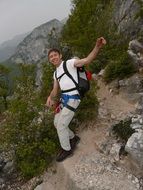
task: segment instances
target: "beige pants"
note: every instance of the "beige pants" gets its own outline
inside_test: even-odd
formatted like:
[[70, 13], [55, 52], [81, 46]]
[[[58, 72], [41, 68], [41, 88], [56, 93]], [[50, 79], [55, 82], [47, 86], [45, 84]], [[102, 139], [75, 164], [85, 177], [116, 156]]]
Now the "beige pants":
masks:
[[[71, 149], [70, 142], [70, 138], [71, 140], [74, 136], [74, 134], [72, 130], [70, 130], [69, 125], [74, 116], [75, 113], [67, 108], [65, 107], [63, 107], [63, 108], [60, 112], [56, 114], [54, 120], [54, 124], [57, 130], [57, 133], [59, 138], [60, 144], [63, 149], [68, 151], [69, 150]], [[69, 105], [74, 108], [76, 109], [79, 106], [80, 100], [75, 100], [71, 99], [68, 101], [68, 105]]]

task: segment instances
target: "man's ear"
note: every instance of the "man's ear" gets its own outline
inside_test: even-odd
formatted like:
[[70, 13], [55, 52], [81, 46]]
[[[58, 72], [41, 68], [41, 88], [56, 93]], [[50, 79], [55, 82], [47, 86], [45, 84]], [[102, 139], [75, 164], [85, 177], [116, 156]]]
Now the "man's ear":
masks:
[[62, 54], [60, 54], [60, 59], [62, 59]]

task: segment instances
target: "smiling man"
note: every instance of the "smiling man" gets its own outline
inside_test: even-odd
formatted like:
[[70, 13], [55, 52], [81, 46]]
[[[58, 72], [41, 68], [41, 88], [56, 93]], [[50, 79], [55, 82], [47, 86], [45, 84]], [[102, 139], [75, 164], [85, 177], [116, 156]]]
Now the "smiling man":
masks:
[[47, 99], [46, 106], [51, 107], [56, 104], [55, 103], [55, 99], [58, 94], [59, 90], [61, 90], [61, 102], [58, 108], [58, 113], [56, 113], [54, 121], [54, 124], [57, 130], [58, 135], [61, 147], [61, 150], [58, 155], [56, 159], [58, 162], [62, 161], [73, 154], [73, 152], [77, 144], [80, 140], [80, 138], [76, 135], [74, 133], [69, 127], [69, 125], [74, 116], [75, 112], [79, 105], [81, 100], [79, 92], [75, 85], [75, 84], [71, 78], [65, 73], [64, 69], [63, 64], [66, 64], [67, 69], [70, 74], [76, 82], [78, 82], [77, 71], [77, 67], [81, 67], [85, 65], [90, 64], [96, 57], [100, 49], [106, 44], [106, 40], [102, 37], [101, 37], [97, 39], [96, 44], [92, 51], [90, 52], [88, 56], [82, 59], [71, 59], [66, 61], [66, 63], [62, 60], [62, 56], [61, 52], [57, 49], [53, 49], [49, 50], [48, 55], [49, 62], [53, 64], [56, 68], [56, 70], [54, 73], [54, 83], [53, 88], [50, 94]]

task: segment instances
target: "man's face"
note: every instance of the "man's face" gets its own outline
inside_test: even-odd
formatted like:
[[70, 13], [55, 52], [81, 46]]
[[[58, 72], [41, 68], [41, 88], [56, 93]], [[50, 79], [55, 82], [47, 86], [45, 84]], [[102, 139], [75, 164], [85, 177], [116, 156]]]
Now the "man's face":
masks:
[[57, 52], [53, 51], [49, 54], [48, 60], [49, 58], [49, 62], [56, 66], [59, 66], [61, 62], [62, 56], [62, 55]]

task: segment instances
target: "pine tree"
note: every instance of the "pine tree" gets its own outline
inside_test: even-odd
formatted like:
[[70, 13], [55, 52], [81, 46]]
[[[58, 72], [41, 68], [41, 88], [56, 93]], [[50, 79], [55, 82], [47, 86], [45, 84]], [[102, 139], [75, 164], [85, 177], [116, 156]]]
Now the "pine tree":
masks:
[[9, 76], [10, 70], [6, 67], [2, 65], [0, 65], [0, 99], [1, 101], [0, 112], [4, 111], [2, 105], [4, 105], [4, 109], [7, 109], [8, 107], [8, 105], [7, 98], [10, 92], [9, 81]]

